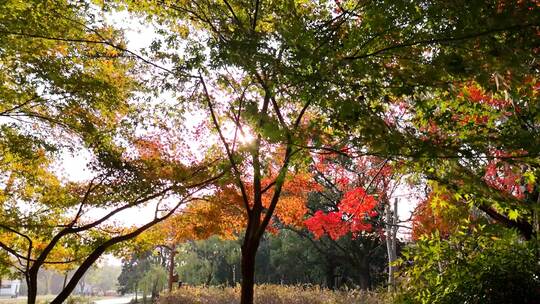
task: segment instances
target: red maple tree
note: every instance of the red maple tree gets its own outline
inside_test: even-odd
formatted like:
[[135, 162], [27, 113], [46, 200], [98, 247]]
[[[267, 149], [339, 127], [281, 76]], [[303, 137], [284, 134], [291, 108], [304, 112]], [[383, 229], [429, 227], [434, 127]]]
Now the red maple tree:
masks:
[[[305, 226], [317, 239], [326, 234], [331, 238], [335, 240], [349, 233], [355, 238], [364, 231], [369, 232], [374, 230], [372, 219], [378, 215], [377, 208], [381, 202], [386, 202], [393, 187], [392, 181], [393, 173], [392, 167], [385, 160], [375, 157], [362, 156], [347, 165], [339, 161], [337, 153], [319, 156], [314, 167], [327, 183], [332, 183], [332, 188], [339, 190], [343, 194], [338, 202], [329, 210], [318, 210], [304, 222]], [[349, 149], [341, 149], [340, 155], [348, 153]]]

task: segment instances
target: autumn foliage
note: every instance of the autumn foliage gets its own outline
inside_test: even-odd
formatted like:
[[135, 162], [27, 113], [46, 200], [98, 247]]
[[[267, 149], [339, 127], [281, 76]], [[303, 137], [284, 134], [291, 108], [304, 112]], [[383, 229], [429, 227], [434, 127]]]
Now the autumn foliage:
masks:
[[[319, 238], [326, 234], [333, 239], [337, 239], [350, 232], [354, 238], [364, 231], [368, 232], [374, 230], [371, 221], [379, 214], [376, 210], [382, 200], [387, 200], [393, 190], [393, 169], [387, 162], [377, 157], [361, 157], [351, 158], [349, 149], [345, 148], [338, 153], [318, 156], [314, 167], [321, 178], [320, 182], [335, 191], [342, 193], [341, 199], [334, 204], [333, 208], [324, 210], [317, 210], [304, 223], [307, 229], [313, 233], [315, 237]], [[339, 155], [347, 155], [346, 161], [340, 160]]]
[[317, 239], [327, 233], [333, 239], [337, 239], [350, 232], [355, 235], [363, 231], [370, 231], [373, 227], [365, 220], [378, 215], [374, 209], [378, 203], [372, 195], [367, 194], [363, 188], [359, 187], [346, 193], [338, 205], [338, 210], [325, 213], [319, 209], [315, 214], [304, 222], [307, 228], [314, 234]]
[[532, 194], [535, 184], [534, 174], [533, 176], [526, 166], [522, 166], [516, 165], [504, 160], [506, 158], [518, 157], [528, 155], [527, 151], [523, 151], [507, 152], [499, 150], [494, 150], [491, 154], [495, 157], [487, 163], [483, 179], [489, 186], [521, 200], [525, 198], [527, 192]]
[[451, 222], [441, 214], [437, 208], [432, 205], [434, 194], [430, 194], [427, 199], [426, 199], [419, 204], [416, 209], [412, 221], [412, 239], [416, 240], [423, 235], [428, 235], [437, 231], [440, 235], [444, 237], [448, 236], [455, 224]]

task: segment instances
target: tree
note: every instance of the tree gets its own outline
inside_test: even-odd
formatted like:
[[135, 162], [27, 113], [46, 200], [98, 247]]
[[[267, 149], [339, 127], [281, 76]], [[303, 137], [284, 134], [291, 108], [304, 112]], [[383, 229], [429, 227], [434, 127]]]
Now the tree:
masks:
[[[0, 246], [9, 256], [4, 262], [24, 276], [28, 287], [28, 303], [35, 303], [38, 285], [38, 272], [45, 267], [61, 267], [77, 265], [72, 277], [52, 303], [62, 303], [74, 289], [83, 275], [102, 254], [116, 245], [136, 236], [169, 216], [211, 177], [203, 172], [207, 165], [191, 167], [141, 144], [146, 142], [133, 132], [140, 125], [135, 114], [135, 92], [147, 90], [133, 75], [138, 63], [133, 60], [136, 55], [126, 50], [122, 32], [110, 27], [96, 15], [90, 4], [59, 1], [53, 3], [8, 1], [1, 4], [0, 42], [3, 46], [0, 52], [2, 81], [0, 93], [1, 140], [0, 174], [2, 179], [0, 222]], [[135, 227], [122, 227], [112, 224], [111, 219], [124, 210], [165, 198], [175, 198], [175, 203], [157, 203], [154, 218], [145, 224]], [[65, 177], [58, 164], [66, 155], [87, 151], [89, 178], [77, 182]], [[92, 215], [92, 208], [106, 210], [103, 216]]]
[[[401, 176], [399, 172], [399, 166], [378, 158], [362, 156], [353, 158], [346, 153], [348, 149], [342, 149], [341, 154], [329, 153], [318, 155], [313, 166], [316, 173], [315, 177], [322, 186], [324, 190], [313, 196], [310, 206], [311, 214], [305, 221], [306, 228], [319, 240], [324, 234], [334, 241], [344, 237], [360, 240], [351, 242], [352, 244], [361, 243], [357, 248], [345, 247], [337, 242], [333, 245], [346, 256], [352, 256], [354, 263], [358, 265], [360, 288], [367, 289], [371, 287], [370, 263], [380, 245], [378, 241], [384, 238], [387, 243], [389, 286], [393, 284], [393, 268], [392, 264], [396, 257], [397, 246], [396, 235], [401, 222], [392, 213], [390, 205], [395, 191], [400, 183]], [[349, 255], [348, 250], [357, 252]]]
[[[532, 126], [536, 124], [533, 118], [535, 111], [530, 107], [535, 103], [531, 99], [531, 82], [524, 85], [519, 83], [512, 87], [503, 79], [496, 76], [491, 92], [482, 89], [477, 82], [461, 84], [441, 95], [418, 101], [405, 112], [414, 114], [400, 123], [408, 128], [418, 130], [417, 137], [421, 145], [429, 144], [430, 151], [419, 152], [418, 159], [414, 161], [415, 170], [422, 172], [427, 179], [431, 180], [430, 187], [439, 191], [432, 198], [441, 198], [441, 193], [446, 193], [443, 201], [464, 205], [473, 205], [495, 221], [505, 226], [519, 229], [524, 237], [530, 239], [533, 233], [532, 221], [534, 210], [536, 174], [537, 149], [524, 140], [532, 135], [534, 127], [524, 127], [523, 121]], [[506, 85], [505, 89], [497, 90], [497, 83]]]
[[[279, 46], [272, 43], [273, 36], [284, 40], [278, 43], [284, 45], [292, 39], [291, 33], [308, 33], [307, 39], [313, 39], [312, 33], [304, 31], [306, 21], [288, 13], [301, 7], [295, 3], [277, 5], [236, 3], [214, 3], [202, 1], [198, 2], [155, 6], [149, 3], [129, 6], [134, 9], [150, 12], [167, 26], [181, 24], [182, 31], [172, 30], [167, 41], [174, 42], [192, 28], [206, 31], [210, 39], [205, 46], [189, 39], [188, 54], [180, 60], [172, 56], [168, 57], [181, 69], [187, 67], [193, 76], [189, 83], [196, 82], [196, 101], [199, 107], [204, 105], [211, 118], [212, 126], [222, 143], [222, 151], [228, 160], [235, 186], [241, 192], [247, 222], [247, 226], [242, 247], [242, 303], [251, 303], [253, 298], [253, 283], [255, 256], [262, 236], [278, 204], [283, 184], [292, 163], [292, 157], [300, 151], [294, 147], [302, 143], [305, 130], [310, 125], [302, 120], [313, 100], [318, 100], [324, 89], [307, 80], [319, 82], [314, 76], [320, 72], [311, 73], [300, 56], [304, 51], [300, 50], [288, 60], [281, 61]], [[278, 148], [281, 154], [279, 167], [268, 187], [263, 187], [262, 182], [268, 166], [264, 153]], [[238, 144], [238, 136], [252, 132], [255, 140], [243, 146]], [[276, 32], [278, 23], [273, 17], [274, 13], [280, 16], [280, 22], [291, 27]], [[266, 193], [271, 193], [270, 203], [265, 208], [261, 197]], [[210, 65], [203, 65], [206, 48], [211, 52]], [[316, 11], [303, 11], [302, 16], [315, 21], [318, 16], [310, 16]], [[243, 181], [252, 179], [253, 186], [249, 194]], [[224, 131], [229, 125], [237, 136], [229, 136]], [[281, 66], [295, 67], [286, 76]], [[169, 55], [166, 50], [160, 49], [162, 57]], [[322, 11], [320, 17], [330, 16], [327, 11]], [[266, 50], [260, 53], [258, 45]], [[227, 100], [220, 98], [223, 93]], [[324, 48], [325, 52], [333, 48]]]
[[141, 288], [143, 292], [143, 303], [146, 303], [146, 297], [149, 292], [151, 295], [150, 303], [154, 302], [159, 294], [166, 286], [167, 278], [167, 274], [166, 270], [162, 267], [157, 265], [153, 265], [143, 276], [138, 284]]
[[[243, 246], [243, 280], [242, 303], [252, 303], [253, 264], [260, 239], [279, 201], [282, 184], [298, 146], [318, 145], [316, 140], [309, 142], [301, 136], [324, 130], [327, 125], [335, 129], [330, 136], [349, 138], [351, 132], [359, 151], [385, 155], [417, 154], [417, 149], [407, 149], [418, 142], [404, 130], [390, 130], [381, 117], [390, 100], [415, 97], [421, 94], [447, 90], [452, 80], [469, 76], [485, 80], [493, 73], [493, 67], [523, 66], [524, 58], [532, 58], [531, 54], [502, 52], [508, 44], [523, 47], [533, 46], [529, 38], [535, 36], [536, 13], [529, 10], [535, 3], [523, 2], [518, 5], [487, 3], [482, 1], [434, 2], [387, 1], [367, 4], [356, 1], [273, 1], [197, 1], [157, 4], [150, 2], [128, 4], [130, 9], [146, 13], [169, 29], [164, 39], [157, 39], [154, 48], [161, 58], [166, 58], [179, 70], [193, 77], [181, 79], [183, 86], [195, 84], [194, 94], [186, 95], [186, 102], [206, 107], [232, 169], [231, 173], [242, 196], [248, 221]], [[272, 185], [274, 197], [268, 209], [263, 208], [261, 198], [266, 189], [260, 186], [265, 166], [262, 151], [279, 144], [283, 155], [278, 177]], [[226, 135], [227, 124], [237, 134], [254, 132], [254, 141], [244, 149], [237, 144], [237, 136]], [[242, 181], [248, 177], [253, 180], [253, 193], [248, 193]], [[186, 50], [182, 58], [174, 48]], [[318, 118], [308, 112], [323, 116]]]
[[[402, 45], [398, 43], [383, 49], [388, 66], [384, 70], [388, 84], [374, 102], [392, 115], [384, 115], [377, 111], [363, 111], [381, 126], [373, 131], [366, 125], [356, 124], [358, 135], [354, 135], [357, 151], [409, 161], [410, 172], [420, 172], [422, 176], [446, 186], [463, 198], [461, 202], [468, 201], [503, 225], [519, 229], [526, 238], [531, 238], [530, 211], [521, 209], [532, 204], [519, 202], [500, 188], [505, 186], [488, 175], [493, 175], [495, 167], [504, 168], [504, 163], [515, 164], [512, 170], [507, 166], [506, 174], [498, 173], [500, 179], [513, 182], [514, 186], [506, 185], [509, 189], [526, 189], [537, 162], [537, 144], [530, 141], [536, 129], [536, 103], [534, 99], [537, 67], [532, 61], [537, 52], [534, 46], [538, 39], [531, 31], [539, 25], [533, 19], [538, 17], [533, 2], [526, 2], [511, 6], [503, 3], [496, 5], [483, 3], [469, 2], [464, 4], [470, 12], [458, 12], [453, 5], [447, 6], [426, 6], [428, 17], [432, 12], [444, 18], [452, 17], [459, 20], [454, 28], [457, 32], [446, 31], [449, 36], [443, 33], [444, 25], [435, 29], [437, 38], [424, 40], [409, 40], [411, 44]], [[409, 33], [396, 34], [387, 41], [392, 45], [394, 36], [399, 41], [406, 39]], [[460, 31], [469, 31], [473, 26], [478, 30], [477, 35], [472, 32], [465, 35]], [[434, 30], [430, 26], [421, 28], [420, 32]], [[497, 210], [496, 204], [502, 204], [505, 211]], [[419, 57], [414, 57], [417, 52], [429, 52]], [[415, 72], [410, 70], [412, 61], [416, 64]], [[529, 181], [515, 182], [528, 176]], [[504, 49], [511, 49], [511, 52], [498, 53]], [[520, 16], [520, 22], [515, 22], [515, 16]], [[393, 11], [380, 18], [392, 16]], [[377, 134], [378, 139], [372, 140], [373, 134]], [[411, 53], [406, 55], [401, 50]], [[516, 214], [523, 215], [516, 219]]]
[[[189, 241], [202, 240], [217, 236], [224, 239], [229, 239], [233, 237], [245, 227], [245, 223], [242, 219], [241, 201], [237, 200], [237, 194], [226, 188], [218, 190], [213, 194], [198, 200], [193, 201], [179, 212], [175, 214], [168, 219], [156, 225], [135, 239], [121, 252], [124, 256], [128, 255], [139, 254], [159, 248], [163, 249], [160, 254], [166, 256], [168, 272], [168, 289], [170, 293], [173, 289], [173, 280], [175, 275], [176, 261], [177, 255], [182, 248], [181, 244]], [[126, 273], [130, 272], [128, 267]]]
[[121, 294], [125, 294], [131, 292], [135, 292], [135, 301], [138, 302], [138, 295], [141, 287], [139, 285], [145, 273], [150, 269], [152, 262], [151, 256], [153, 252], [147, 251], [140, 253], [141, 252], [131, 253], [129, 257], [122, 258], [122, 268], [119, 276], [118, 277], [118, 292]]

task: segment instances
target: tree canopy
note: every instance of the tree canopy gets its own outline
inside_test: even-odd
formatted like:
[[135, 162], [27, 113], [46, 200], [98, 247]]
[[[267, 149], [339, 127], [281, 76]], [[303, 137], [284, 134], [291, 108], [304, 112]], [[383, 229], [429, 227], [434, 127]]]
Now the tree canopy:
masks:
[[[106, 251], [126, 252], [118, 244], [141, 235], [140, 245], [155, 237], [155, 243], [170, 247], [169, 290], [174, 269], [175, 249], [182, 241], [209, 238], [212, 234], [241, 239], [242, 304], [252, 303], [256, 255], [265, 232], [288, 228], [308, 237], [314, 245], [323, 236], [336, 247], [346, 239], [361, 247], [378, 247], [380, 241], [396, 236], [397, 214], [389, 209], [396, 185], [407, 184], [423, 202], [414, 217], [413, 238], [439, 231], [443, 238], [458, 232], [456, 222], [473, 218], [474, 225], [494, 224], [517, 230], [525, 240], [536, 239], [539, 228], [539, 92], [540, 11], [537, 1], [428, 1], [289, 0], [97, 1], [8, 1], [0, 5], [0, 204], [0, 262], [0, 273], [15, 270], [26, 276], [30, 303], [35, 303], [38, 270], [44, 267], [76, 271], [54, 303], [60, 303], [68, 296], [87, 269]], [[130, 49], [127, 32], [109, 20], [122, 13], [138, 20], [152, 31], [146, 49]], [[123, 210], [154, 204], [153, 219], [131, 228], [112, 222]], [[70, 154], [87, 163], [88, 177], [71, 179], [62, 165]], [[145, 235], [141, 233], [170, 217]], [[344, 252], [359, 250], [347, 245]], [[91, 213], [97, 210], [106, 212], [102, 216]]]

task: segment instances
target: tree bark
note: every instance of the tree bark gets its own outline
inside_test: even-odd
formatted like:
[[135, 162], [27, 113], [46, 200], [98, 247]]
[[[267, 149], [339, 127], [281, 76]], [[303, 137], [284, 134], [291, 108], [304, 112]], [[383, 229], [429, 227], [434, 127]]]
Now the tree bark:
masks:
[[369, 271], [369, 267], [368, 269], [361, 269], [359, 273], [359, 285], [361, 290], [369, 290], [371, 287], [371, 280]]
[[242, 251], [241, 270], [242, 274], [241, 291], [241, 304], [252, 304], [254, 295], [254, 284], [255, 264], [255, 260], [256, 254], [258, 247], [258, 239], [256, 242], [255, 240], [246, 238], [242, 247]]
[[326, 284], [328, 289], [333, 290], [335, 289], [335, 270], [336, 266], [335, 265], [332, 261], [327, 261], [330, 259], [327, 259], [326, 268], [325, 266], [326, 280]]
[[168, 292], [171, 293], [173, 289], [173, 282], [175, 263], [174, 261], [176, 253], [176, 244], [174, 244], [170, 247], [169, 264], [168, 284]]
[[34, 274], [33, 272], [28, 274], [26, 279], [28, 292], [27, 293], [27, 304], [34, 304], [36, 303], [37, 291], [37, 273]]
[[370, 290], [372, 286], [370, 268], [369, 262], [369, 258], [365, 257], [360, 261], [361, 264], [359, 270], [359, 281], [360, 289], [365, 290]]

